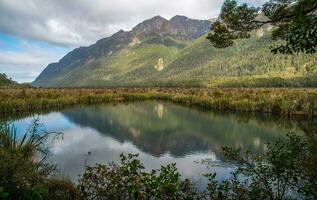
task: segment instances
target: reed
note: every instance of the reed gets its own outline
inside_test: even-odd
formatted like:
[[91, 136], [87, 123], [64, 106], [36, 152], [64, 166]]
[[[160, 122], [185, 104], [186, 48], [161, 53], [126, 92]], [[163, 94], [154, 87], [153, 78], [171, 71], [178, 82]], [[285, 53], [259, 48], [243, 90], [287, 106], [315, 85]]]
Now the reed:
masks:
[[25, 111], [30, 112], [37, 110], [59, 109], [71, 106], [82, 105], [140, 100], [162, 100], [189, 106], [205, 109], [210, 109], [222, 111], [245, 112], [250, 112], [269, 113], [289, 117], [297, 116], [306, 117], [317, 117], [317, 89], [313, 89], [265, 88], [255, 88], [251, 89], [243, 88], [152, 88], [126, 88], [104, 89], [72, 88], [55, 89], [33, 88], [6, 88], [0, 90], [0, 113], [13, 113]]

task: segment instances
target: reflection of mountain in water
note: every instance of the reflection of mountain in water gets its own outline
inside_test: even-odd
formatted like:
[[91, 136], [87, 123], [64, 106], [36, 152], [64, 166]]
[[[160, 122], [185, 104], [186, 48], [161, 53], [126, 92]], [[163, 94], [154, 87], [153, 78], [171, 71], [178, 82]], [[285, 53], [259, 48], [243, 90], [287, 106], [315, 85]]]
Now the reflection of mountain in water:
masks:
[[157, 116], [161, 119], [163, 118], [164, 112], [164, 105], [161, 103], [157, 103], [159, 104], [155, 105], [155, 111], [157, 112]]
[[179, 106], [154, 102], [143, 102], [139, 103], [122, 104], [114, 106], [95, 106], [71, 110], [62, 112], [68, 119], [79, 125], [95, 129], [99, 132], [110, 136], [121, 142], [127, 141], [131, 142], [143, 151], [155, 156], [159, 156], [167, 152], [175, 156], [183, 156], [192, 152], [209, 151], [216, 152], [218, 157], [222, 146], [240, 147], [249, 148], [257, 152], [262, 152], [266, 142], [275, 140], [285, 135], [286, 130], [272, 121], [266, 121], [261, 124], [261, 120], [250, 118], [246, 120], [235, 115], [222, 116], [210, 113], [206, 113], [200, 112]]

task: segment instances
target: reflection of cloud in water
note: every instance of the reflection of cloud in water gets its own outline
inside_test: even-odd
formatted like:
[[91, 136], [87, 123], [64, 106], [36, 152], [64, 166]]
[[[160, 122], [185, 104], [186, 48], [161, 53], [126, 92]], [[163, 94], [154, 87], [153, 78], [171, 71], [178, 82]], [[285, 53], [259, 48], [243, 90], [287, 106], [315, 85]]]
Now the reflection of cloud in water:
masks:
[[[118, 161], [120, 153], [138, 153], [140, 159], [148, 169], [157, 169], [162, 165], [166, 165], [175, 162], [181, 174], [185, 177], [200, 179], [201, 176], [211, 171], [206, 166], [194, 161], [201, 160], [204, 158], [209, 157], [208, 153], [190, 154], [181, 158], [176, 158], [171, 155], [172, 154], [166, 153], [160, 157], [155, 157], [148, 154], [144, 153], [132, 144], [128, 142], [121, 143], [110, 137], [101, 135], [93, 129], [87, 128], [84, 129], [80, 128], [76, 128], [68, 131], [65, 131], [63, 140], [57, 140], [51, 145], [50, 149], [52, 153], [52, 158], [58, 165], [61, 174], [70, 178], [76, 181], [78, 177], [78, 175], [82, 173], [84, 168], [85, 155], [90, 151], [91, 153], [87, 161], [88, 165], [93, 165], [96, 163], [100, 163], [105, 164], [111, 161]], [[219, 178], [221, 179], [229, 175], [227, 170], [217, 166], [211, 170], [219, 173]]]
[[209, 153], [209, 159], [212, 161], [217, 161], [218, 160], [216, 154], [212, 151], [207, 152]]
[[[39, 118], [40, 120], [40, 125], [41, 125], [40, 129], [49, 132], [59, 131], [65, 129], [70, 129], [76, 126], [68, 121], [68, 119], [64, 117], [61, 113], [55, 112], [53, 112], [46, 115], [36, 115], [22, 119], [21, 119], [14, 121], [13, 125], [16, 127], [18, 135], [22, 135], [22, 134], [26, 133], [27, 130], [34, 121], [35, 119]], [[59, 120], [59, 119], [63, 119], [64, 120]]]
[[[60, 131], [64, 133], [63, 140], [55, 140], [49, 145], [53, 155], [52, 158], [58, 165], [62, 174], [77, 181], [77, 175], [83, 173], [86, 152], [92, 152], [88, 159], [88, 164], [93, 165], [97, 163], [105, 164], [111, 161], [118, 161], [120, 153], [140, 153], [139, 158], [148, 169], [156, 169], [163, 165], [175, 162], [181, 174], [187, 177], [198, 179], [204, 174], [211, 172], [218, 172], [218, 179], [227, 178], [234, 167], [229, 163], [223, 162], [222, 151], [222, 146], [243, 147], [262, 153], [265, 148], [264, 142], [273, 141], [285, 134], [286, 130], [276, 126], [277, 122], [271, 120], [263, 121], [253, 118], [244, 118], [237, 115], [218, 115], [214, 113], [205, 113], [174, 105], [155, 102], [121, 104], [116, 106], [91, 106], [82, 108], [65, 110], [61, 113], [56, 113], [40, 116], [40, 121], [46, 125], [48, 131]], [[32, 121], [30, 117], [16, 122], [20, 130]]]
[[111, 161], [117, 160], [120, 153], [123, 152], [137, 152], [137, 150], [134, 146], [129, 143], [120, 144], [120, 143], [113, 139], [108, 137], [104, 137], [94, 130], [89, 128], [77, 128], [64, 132], [63, 140], [57, 140], [51, 145], [50, 149], [53, 155], [53, 160], [55, 160], [62, 174], [69, 176], [73, 179], [76, 179], [77, 175], [82, 173], [84, 166], [85, 155], [90, 151], [92, 153], [88, 160], [88, 164], [92, 165], [96, 163], [103, 163], [105, 164]]
[[161, 103], [159, 103], [155, 105], [155, 110], [157, 114], [158, 118], [162, 119], [164, 114], [164, 105]]

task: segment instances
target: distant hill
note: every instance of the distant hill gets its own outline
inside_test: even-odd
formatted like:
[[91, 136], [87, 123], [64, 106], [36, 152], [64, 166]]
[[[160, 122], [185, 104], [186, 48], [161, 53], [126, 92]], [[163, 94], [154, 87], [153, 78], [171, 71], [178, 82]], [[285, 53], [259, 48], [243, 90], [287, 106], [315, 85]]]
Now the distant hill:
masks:
[[209, 20], [200, 20], [190, 19], [184, 16], [176, 16], [169, 20], [156, 16], [137, 25], [130, 31], [119, 31], [110, 37], [102, 39], [90, 46], [77, 48], [66, 55], [57, 63], [49, 64], [32, 84], [36, 86], [53, 87], [93, 86], [97, 87], [136, 86], [251, 86], [317, 86], [317, 54], [311, 55], [304, 55], [300, 54], [295, 56], [273, 55], [269, 50], [271, 43], [269, 33], [272, 27], [266, 27], [255, 32], [250, 39], [236, 41], [235, 46], [225, 49], [214, 49], [205, 37], [211, 26]]
[[0, 87], [3, 86], [8, 86], [17, 85], [17, 82], [14, 81], [7, 77], [7, 75], [5, 74], [0, 73]]

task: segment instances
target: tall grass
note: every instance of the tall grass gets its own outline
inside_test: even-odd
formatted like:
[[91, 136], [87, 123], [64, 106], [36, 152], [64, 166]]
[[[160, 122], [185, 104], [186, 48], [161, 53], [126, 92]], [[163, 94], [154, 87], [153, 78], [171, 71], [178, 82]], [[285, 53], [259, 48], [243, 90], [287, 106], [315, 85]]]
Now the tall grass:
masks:
[[45, 155], [46, 153], [46, 149], [44, 148], [44, 144], [49, 134], [50, 133], [47, 133], [39, 134], [39, 130], [38, 130], [40, 126], [37, 118], [33, 122], [32, 126], [26, 131], [22, 137], [17, 137], [17, 132], [15, 127], [8, 124], [0, 124], [0, 148], [5, 149], [8, 151], [15, 152], [20, 155], [22, 159], [28, 159], [32, 160], [36, 158], [37, 154], [40, 153]]
[[18, 136], [15, 128], [8, 123], [0, 124], [0, 188], [5, 191], [5, 193], [8, 199], [41, 199], [42, 194], [46, 193], [45, 186], [45, 180], [54, 173], [55, 167], [47, 161], [48, 152], [46, 148], [46, 140], [49, 134], [41, 131], [38, 120], [34, 120], [32, 126], [28, 129], [24, 135]]
[[317, 116], [317, 89], [293, 89], [273, 88], [267, 89], [259, 88], [255, 89], [239, 88], [193, 88], [189, 89], [179, 88], [127, 88], [105, 89], [53, 89], [29, 88], [27, 89], [4, 89], [0, 90], [0, 113], [28, 111], [62, 108], [69, 106], [87, 104], [91, 104], [137, 100], [146, 100], [150, 99], [157, 100], [164, 100], [185, 105], [206, 109], [213, 109], [223, 111], [255, 112], [264, 113], [270, 113], [288, 117], [298, 116], [307, 117], [313, 117]]

